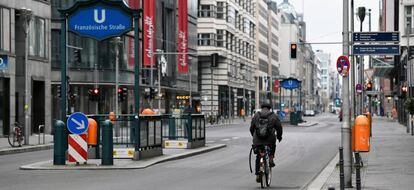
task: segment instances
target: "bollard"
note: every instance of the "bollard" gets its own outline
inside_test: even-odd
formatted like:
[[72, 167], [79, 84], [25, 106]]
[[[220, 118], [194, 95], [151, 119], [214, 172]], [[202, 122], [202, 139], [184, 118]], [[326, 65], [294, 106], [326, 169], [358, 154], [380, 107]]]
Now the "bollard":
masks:
[[356, 169], [356, 190], [361, 190], [361, 177], [360, 172], [361, 162], [359, 152], [357, 152], [355, 153]]
[[102, 155], [101, 164], [104, 165], [113, 165], [113, 135], [112, 124], [110, 120], [107, 120], [102, 123]]
[[63, 121], [59, 120], [57, 120], [54, 125], [55, 130], [54, 137], [54, 146], [53, 161], [53, 165], [65, 165], [65, 151], [66, 153], [65, 146], [66, 138], [65, 125]]
[[344, 167], [343, 152], [343, 147], [339, 147], [339, 157], [340, 161], [339, 159], [340, 169], [340, 190], [344, 190], [345, 189], [344, 174]]

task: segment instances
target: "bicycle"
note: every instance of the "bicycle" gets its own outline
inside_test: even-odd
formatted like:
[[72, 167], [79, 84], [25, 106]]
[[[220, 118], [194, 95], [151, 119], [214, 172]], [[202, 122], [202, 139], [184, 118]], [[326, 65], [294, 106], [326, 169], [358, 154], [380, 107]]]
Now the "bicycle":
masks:
[[[260, 163], [259, 171], [261, 188], [269, 187], [271, 183], [272, 173], [272, 168], [270, 165], [270, 147], [267, 145], [261, 145], [263, 146], [256, 147], [258, 151], [257, 154], [260, 156], [260, 160], [259, 165]], [[255, 147], [253, 146], [251, 147], [249, 158], [249, 164], [251, 173], [252, 173], [251, 162], [251, 156], [252, 152]]]
[[9, 134], [8, 139], [8, 143], [9, 141], [10, 146], [15, 147], [21, 147], [22, 145], [23, 139], [24, 139], [22, 131], [22, 125], [17, 122], [16, 121], [13, 125], [12, 129]]

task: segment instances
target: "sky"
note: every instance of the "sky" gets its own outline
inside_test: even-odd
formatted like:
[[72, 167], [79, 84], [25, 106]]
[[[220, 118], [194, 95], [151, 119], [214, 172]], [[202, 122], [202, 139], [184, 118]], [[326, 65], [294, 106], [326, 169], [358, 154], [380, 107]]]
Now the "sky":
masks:
[[[300, 13], [304, 13], [304, 17], [307, 27], [307, 35], [306, 37], [308, 42], [342, 42], [342, 20], [343, 0], [288, 0], [295, 8], [296, 12]], [[378, 31], [379, 15], [379, 0], [354, 0], [354, 4], [355, 8], [363, 6], [367, 9], [371, 9], [372, 16], [371, 21], [372, 31]], [[333, 63], [337, 61], [336, 60], [342, 53], [342, 44], [337, 44], [335, 45], [312, 45], [314, 51], [320, 49], [331, 54], [331, 59]], [[369, 27], [368, 17], [367, 15], [363, 23], [363, 31], [368, 31]], [[359, 19], [355, 16], [355, 31], [359, 30], [360, 24]], [[279, 5], [284, 0], [275, 0]], [[334, 67], [334, 64], [330, 64]]]

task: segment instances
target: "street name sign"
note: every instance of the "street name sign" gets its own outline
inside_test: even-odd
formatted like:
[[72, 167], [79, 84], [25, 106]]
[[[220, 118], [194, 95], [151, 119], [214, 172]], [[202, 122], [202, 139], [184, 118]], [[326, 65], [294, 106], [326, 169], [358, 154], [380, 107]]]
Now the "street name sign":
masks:
[[336, 65], [338, 73], [342, 76], [348, 76], [348, 75], [350, 68], [350, 64], [349, 59], [345, 56], [341, 56], [339, 57], [338, 57]]
[[353, 55], [399, 55], [400, 53], [400, 45], [387, 45], [383, 44], [379, 45], [369, 45], [362, 44], [358, 45], [353, 45]]
[[399, 32], [356, 32], [354, 33], [353, 34], [353, 41], [358, 43], [363, 42], [398, 42], [400, 41], [400, 37]]
[[101, 3], [97, 3], [90, 6], [84, 7], [79, 8], [68, 16], [68, 29], [82, 36], [93, 38], [97, 40], [102, 40], [113, 37], [117, 37], [122, 35], [132, 30], [132, 18], [131, 14], [120, 7], [114, 6], [109, 6], [105, 4]]
[[0, 55], [0, 70], [4, 70], [8, 68], [8, 56], [6, 55]]
[[88, 119], [86, 115], [80, 112], [76, 112], [76, 113], [71, 114], [67, 120], [67, 127], [69, 131], [73, 134], [81, 134], [87, 131], [89, 123], [88, 124]]

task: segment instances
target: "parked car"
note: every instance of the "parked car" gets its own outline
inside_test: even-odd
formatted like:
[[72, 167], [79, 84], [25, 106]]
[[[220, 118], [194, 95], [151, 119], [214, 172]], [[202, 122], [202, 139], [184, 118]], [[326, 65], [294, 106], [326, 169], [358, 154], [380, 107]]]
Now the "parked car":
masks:
[[305, 109], [304, 116], [315, 116], [316, 114], [314, 110], [306, 110]]

